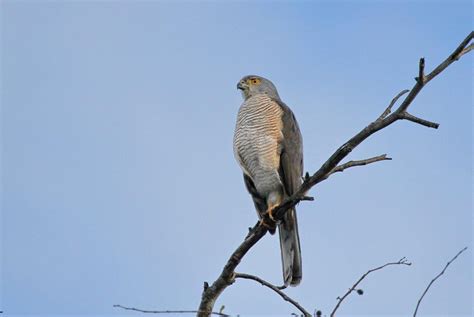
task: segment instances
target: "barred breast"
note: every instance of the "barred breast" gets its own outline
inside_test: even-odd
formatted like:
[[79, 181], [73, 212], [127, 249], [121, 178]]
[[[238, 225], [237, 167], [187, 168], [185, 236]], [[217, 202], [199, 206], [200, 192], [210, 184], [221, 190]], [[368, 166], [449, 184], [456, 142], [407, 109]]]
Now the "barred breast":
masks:
[[280, 163], [280, 154], [281, 150], [279, 146], [282, 135], [282, 118], [283, 112], [280, 106], [268, 96], [263, 94], [250, 97], [241, 106], [238, 113], [234, 137], [234, 154], [245, 174], [251, 177], [254, 182], [258, 192], [265, 196], [279, 187], [281, 183], [278, 171]]

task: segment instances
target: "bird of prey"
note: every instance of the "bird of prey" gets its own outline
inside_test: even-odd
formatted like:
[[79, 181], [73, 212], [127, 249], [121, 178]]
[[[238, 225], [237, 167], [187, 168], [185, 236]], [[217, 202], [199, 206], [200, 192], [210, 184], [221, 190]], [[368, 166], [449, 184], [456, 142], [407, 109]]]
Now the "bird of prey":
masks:
[[[267, 212], [272, 219], [271, 210], [281, 203], [286, 197], [290, 196], [298, 189], [302, 182], [303, 162], [303, 151], [302, 138], [298, 124], [292, 111], [280, 98], [276, 88], [270, 80], [256, 75], [250, 75], [242, 78], [237, 84], [237, 88], [241, 90], [244, 101], [240, 107], [237, 118], [233, 142], [234, 154], [243, 172], [244, 181], [247, 189], [252, 197], [257, 213], [261, 220]], [[278, 224], [284, 284], [294, 286], [300, 283], [302, 276], [302, 263], [300, 245], [297, 223], [296, 210], [292, 208], [286, 212], [285, 216]], [[273, 227], [268, 230], [273, 234], [277, 228]]]

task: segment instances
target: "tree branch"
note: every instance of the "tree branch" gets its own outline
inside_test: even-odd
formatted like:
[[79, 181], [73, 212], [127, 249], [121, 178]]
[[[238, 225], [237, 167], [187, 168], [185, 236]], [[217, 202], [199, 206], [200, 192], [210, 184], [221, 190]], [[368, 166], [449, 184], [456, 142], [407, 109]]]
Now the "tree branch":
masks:
[[[400, 105], [392, 114], [388, 115], [388, 113], [399, 97], [395, 97], [393, 103], [384, 111], [385, 117], [376, 119], [335, 151], [319, 169], [311, 177], [306, 177], [303, 183], [297, 191], [290, 197], [286, 199], [272, 211], [273, 218], [278, 221], [281, 220], [286, 212], [300, 202], [306, 194], [312, 187], [328, 178], [328, 176], [349, 153], [361, 143], [373, 134], [387, 127], [396, 121], [405, 119], [407, 118], [406, 111], [423, 87], [452, 63], [457, 60], [463, 55], [472, 50], [470, 43], [474, 36], [474, 32], [471, 32], [454, 51], [451, 55], [422, 80], [418, 80]], [[224, 289], [234, 282], [233, 275], [235, 269], [248, 251], [252, 247], [267, 233], [267, 229], [262, 223], [258, 223], [251, 230], [239, 247], [233, 252], [219, 276], [210, 286], [206, 284], [202, 294], [198, 315], [200, 317], [209, 316], [217, 299]], [[420, 61], [418, 75], [424, 74], [424, 59]], [[267, 223], [272, 221], [267, 214], [262, 221]], [[417, 123], [422, 123], [410, 120]]]
[[240, 273], [235, 273], [235, 278], [238, 278], [254, 280], [262, 285], [267, 287], [271, 289], [279, 295], [286, 301], [291, 303], [293, 305], [306, 317], [311, 317], [312, 315], [307, 311], [297, 302], [291, 298], [282, 291], [285, 287], [279, 287], [272, 284], [256, 276], [248, 274]]
[[400, 97], [409, 92], [409, 91], [410, 90], [407, 89], [403, 90], [393, 98], [389, 105], [385, 110], [379, 117], [377, 120], [380, 121], [384, 119], [385, 117], [391, 113], [391, 110], [395, 103], [397, 102]]
[[[287, 199], [281, 204], [273, 210], [273, 217], [280, 220], [286, 211], [297, 204], [302, 196], [315, 185], [327, 178], [327, 174], [331, 172], [339, 163], [343, 159], [356, 147], [371, 135], [390, 125], [396, 121], [407, 118], [406, 111], [422, 88], [437, 75], [445, 69], [453, 62], [459, 59], [464, 53], [464, 49], [474, 37], [474, 32], [471, 32], [462, 42], [449, 57], [427, 76], [423, 82], [417, 81], [409, 93], [395, 112], [380, 120], [380, 117], [371, 123], [335, 151], [327, 161], [320, 167], [318, 171], [304, 181], [296, 193]], [[424, 64], [424, 59], [419, 63]], [[424, 69], [424, 65], [418, 67]]]
[[[353, 292], [361, 281], [371, 273], [384, 268], [391, 265], [406, 265], [410, 267], [411, 263], [407, 261], [405, 257], [404, 257], [399, 260], [400, 261], [394, 262], [390, 262], [376, 268], [372, 269], [368, 271], [359, 278], [356, 282], [342, 297], [338, 297], [338, 301], [335, 307], [332, 312], [331, 311], [330, 317], [334, 317], [336, 312], [340, 305], [349, 294]], [[363, 291], [359, 289], [360, 290], [357, 290], [358, 294], [362, 295]]]
[[336, 305], [332, 311], [330, 316], [333, 317], [339, 307], [346, 297], [351, 293], [356, 290], [357, 292], [360, 296], [364, 293], [361, 289], [355, 290], [358, 284], [371, 273], [382, 269], [390, 265], [406, 265], [410, 267], [411, 263], [407, 261], [405, 257], [404, 257], [402, 258], [396, 262], [390, 262], [370, 270], [369, 270], [356, 281], [352, 287], [341, 297], [336, 298], [339, 300]]
[[451, 55], [444, 61], [433, 70], [430, 74], [425, 77], [425, 84], [431, 80], [445, 69], [452, 63], [460, 58], [465, 54], [469, 52], [474, 49], [474, 44], [467, 45], [474, 39], [474, 31], [470, 31], [472, 32], [465, 38]]
[[421, 84], [419, 85], [424, 85], [425, 81], [425, 76], [424, 72], [425, 64], [425, 60], [422, 56], [419, 61], [419, 74], [417, 78], [415, 79]]
[[424, 119], [419, 118], [407, 112], [405, 112], [401, 114], [401, 119], [403, 119], [411, 121], [415, 123], [417, 123], [426, 127], [437, 129], [439, 126], [439, 124], [434, 122], [429, 121]]
[[[193, 310], [164, 310], [160, 311], [156, 310], [144, 310], [131, 307], [127, 307], [120, 305], [113, 305], [114, 308], [120, 308], [124, 310], [133, 311], [144, 313], [161, 314], [168, 314], [189, 313], [198, 313], [201, 311]], [[215, 315], [225, 317], [230, 317], [230, 315], [225, 314], [221, 312], [205, 312], [211, 315]]]
[[431, 286], [441, 275], [443, 275], [450, 264], [457, 259], [457, 257], [467, 250], [467, 247], [465, 247], [457, 253], [445, 266], [441, 272], [434, 278], [433, 278], [424, 291], [418, 301], [414, 312], [413, 317], [416, 317], [421, 302]]
[[328, 176], [338, 172], [342, 172], [346, 169], [357, 166], [362, 166], [381, 161], [388, 160], [392, 160], [392, 158], [387, 157], [387, 154], [383, 154], [378, 156], [367, 159], [354, 161], [352, 160], [346, 163], [336, 166], [328, 175]]

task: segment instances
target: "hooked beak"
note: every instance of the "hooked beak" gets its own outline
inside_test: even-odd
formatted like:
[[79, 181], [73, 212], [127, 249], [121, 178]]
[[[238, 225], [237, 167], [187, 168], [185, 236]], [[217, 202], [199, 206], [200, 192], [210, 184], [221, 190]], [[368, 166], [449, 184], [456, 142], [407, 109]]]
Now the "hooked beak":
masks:
[[244, 90], [245, 88], [244, 84], [241, 82], [240, 81], [237, 85], [237, 89]]

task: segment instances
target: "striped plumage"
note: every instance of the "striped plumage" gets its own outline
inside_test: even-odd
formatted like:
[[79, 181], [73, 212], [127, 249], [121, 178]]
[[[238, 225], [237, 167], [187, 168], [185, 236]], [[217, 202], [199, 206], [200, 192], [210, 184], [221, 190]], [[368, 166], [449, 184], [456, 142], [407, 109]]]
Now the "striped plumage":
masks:
[[[238, 83], [238, 88], [242, 90], [244, 101], [239, 110], [234, 135], [234, 153], [244, 173], [245, 184], [252, 197], [258, 214], [260, 218], [279, 204], [286, 197], [294, 193], [302, 182], [303, 159], [302, 146], [302, 139], [297, 122], [291, 110], [282, 102], [274, 85], [267, 79], [257, 76], [246, 76]], [[293, 286], [298, 285], [302, 277], [301, 254], [297, 223], [296, 212], [294, 208], [287, 212], [282, 220], [278, 225], [282, 259], [284, 284]], [[269, 231], [274, 234], [274, 229]]]
[[279, 151], [279, 141], [282, 137], [281, 131], [282, 123], [282, 108], [268, 96], [264, 94], [260, 94], [252, 97], [246, 100], [239, 109], [234, 137], [234, 153], [241, 166], [245, 169], [245, 173], [251, 177], [255, 183], [257, 191], [266, 196], [275, 189], [275, 184], [280, 183], [278, 171], [280, 162]]

